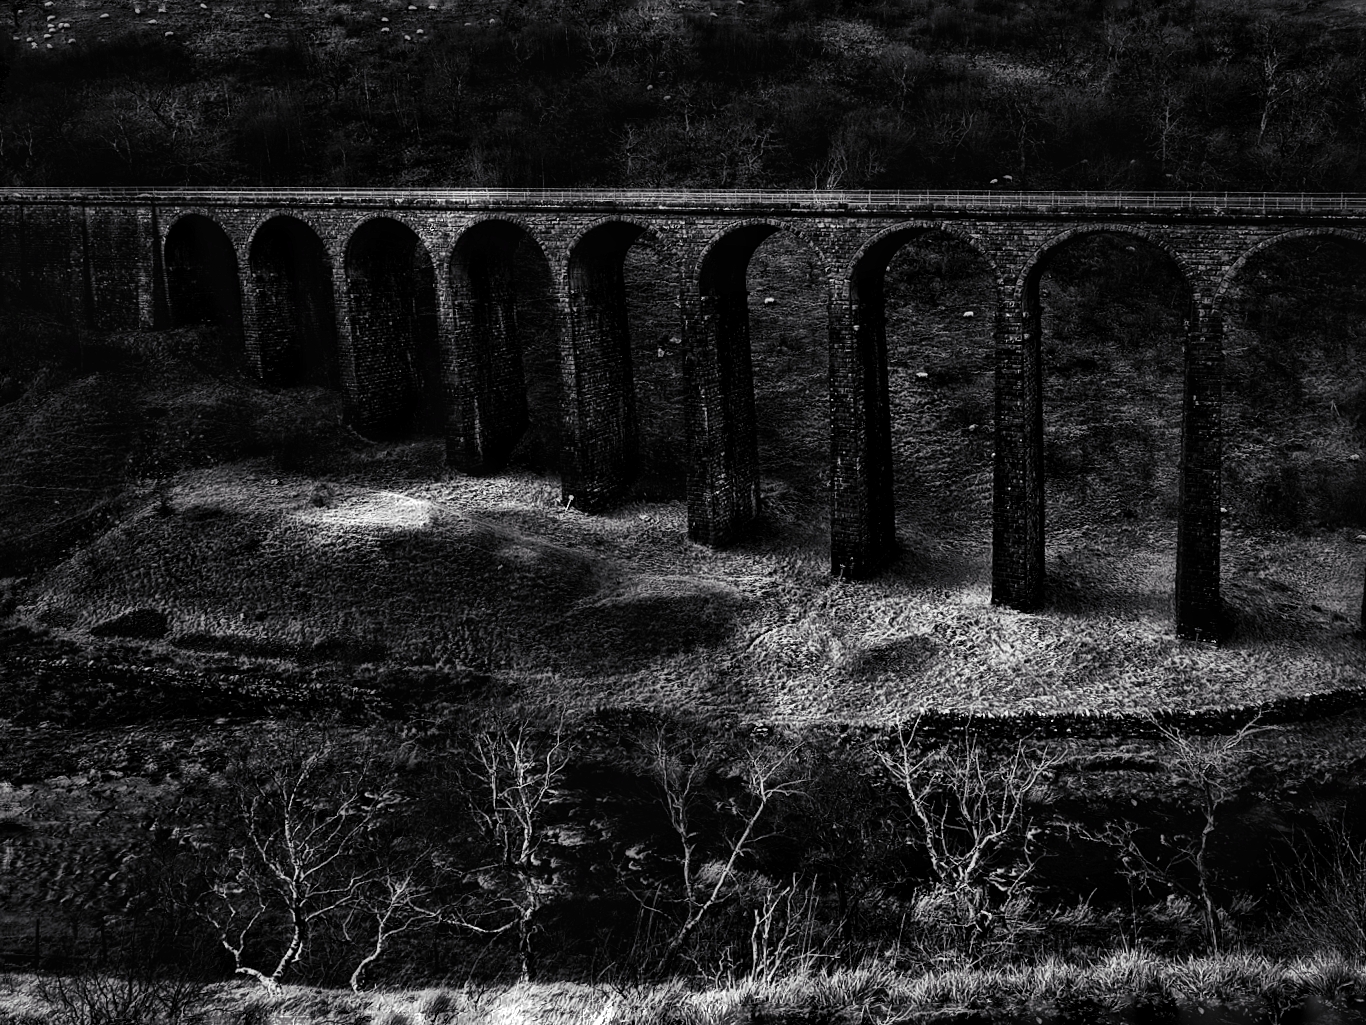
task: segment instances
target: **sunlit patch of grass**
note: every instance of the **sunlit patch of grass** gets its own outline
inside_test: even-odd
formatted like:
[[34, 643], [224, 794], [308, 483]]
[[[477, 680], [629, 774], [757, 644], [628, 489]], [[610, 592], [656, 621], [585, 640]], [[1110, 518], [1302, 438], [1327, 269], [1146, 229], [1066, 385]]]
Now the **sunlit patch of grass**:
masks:
[[[284, 985], [270, 991], [239, 981], [209, 985], [207, 1012], [241, 1016], [250, 1004], [262, 1021], [320, 1022], [352, 1019], [420, 1025], [486, 1025], [490, 1023], [549, 1025], [714, 1025], [738, 1021], [870, 1020], [909, 1023], [929, 1014], [978, 1010], [1010, 1018], [1092, 1020], [1101, 1014], [1183, 1014], [1234, 1009], [1255, 1019], [1318, 1000], [1320, 1007], [1343, 1009], [1366, 989], [1366, 965], [1333, 957], [1315, 957], [1287, 962], [1246, 953], [1171, 961], [1139, 950], [1125, 950], [1091, 961], [1049, 956], [1034, 962], [994, 967], [954, 966], [917, 971], [898, 970], [885, 960], [821, 972], [799, 971], [762, 979], [743, 976], [708, 985], [689, 984], [680, 979], [615, 987], [561, 982], [412, 990], [392, 989], [363, 993]], [[0, 1014], [26, 1024], [43, 1020], [34, 976], [22, 973], [0, 976]]]

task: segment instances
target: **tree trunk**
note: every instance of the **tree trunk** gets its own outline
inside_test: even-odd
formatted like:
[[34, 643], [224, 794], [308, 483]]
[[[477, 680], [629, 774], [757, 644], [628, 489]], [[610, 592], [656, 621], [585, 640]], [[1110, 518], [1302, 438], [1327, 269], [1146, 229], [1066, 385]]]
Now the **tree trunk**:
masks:
[[291, 913], [293, 930], [290, 942], [286, 950], [282, 955], [270, 977], [273, 982], [279, 983], [286, 971], [302, 956], [307, 942], [308, 920], [296, 910]]
[[1205, 815], [1206, 819], [1195, 861], [1202, 904], [1202, 911], [1213, 954], [1218, 955], [1222, 948], [1222, 937], [1221, 926], [1213, 899], [1209, 887], [1209, 873], [1207, 859], [1207, 843], [1215, 825], [1212, 809], [1207, 808]]
[[521, 982], [533, 982], [537, 969], [536, 956], [533, 937], [535, 908], [525, 908], [520, 915], [518, 925], [518, 949], [521, 968]]

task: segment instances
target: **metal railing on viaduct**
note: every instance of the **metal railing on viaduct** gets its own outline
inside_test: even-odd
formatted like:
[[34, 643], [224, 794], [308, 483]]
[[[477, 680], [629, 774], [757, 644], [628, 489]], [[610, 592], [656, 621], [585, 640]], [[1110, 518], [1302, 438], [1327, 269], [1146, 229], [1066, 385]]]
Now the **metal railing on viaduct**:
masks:
[[818, 268], [829, 328], [831, 571], [855, 578], [875, 573], [894, 549], [892, 449], [883, 276], [898, 248], [926, 232], [952, 236], [979, 253], [996, 282], [993, 600], [1018, 608], [1037, 607], [1044, 596], [1044, 497], [1040, 278], [1051, 254], [1082, 234], [1112, 231], [1165, 253], [1188, 287], [1175, 598], [1178, 631], [1188, 637], [1212, 636], [1219, 622], [1222, 347], [1221, 307], [1230, 284], [1253, 253], [1292, 239], [1326, 235], [1366, 245], [1366, 194], [565, 190], [100, 189], [0, 191], [0, 283], [13, 295], [86, 325], [109, 328], [220, 321], [239, 333], [253, 368], [273, 384], [328, 383], [344, 391], [359, 429], [418, 423], [445, 432], [449, 462], [471, 473], [497, 472], [529, 424], [516, 306], [530, 260], [551, 283], [559, 322], [563, 489], [581, 509], [602, 509], [619, 499], [639, 469], [624, 260], [633, 244], [650, 246], [675, 292], [684, 381], [690, 536], [721, 545], [740, 535], [759, 512], [759, 472], [745, 274], [752, 254], [771, 235], [784, 232], [806, 248]]

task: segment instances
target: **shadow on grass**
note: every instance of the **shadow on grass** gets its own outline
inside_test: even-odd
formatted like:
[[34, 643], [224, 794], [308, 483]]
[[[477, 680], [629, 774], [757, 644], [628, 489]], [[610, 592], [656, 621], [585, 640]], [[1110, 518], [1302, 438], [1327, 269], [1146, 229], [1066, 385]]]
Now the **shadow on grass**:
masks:
[[1117, 617], [1130, 618], [1144, 615], [1157, 616], [1171, 616], [1173, 609], [1172, 592], [1159, 592], [1139, 587], [1119, 575], [1109, 575], [1091, 570], [1051, 565], [1046, 580], [1045, 600], [1047, 609], [1069, 615], [1103, 614]]
[[989, 539], [961, 538], [941, 538], [922, 531], [908, 532], [903, 536], [899, 531], [897, 549], [885, 576], [895, 583], [909, 587], [930, 587], [958, 590], [977, 587], [990, 588], [992, 552]]
[[912, 678], [927, 671], [938, 658], [941, 641], [931, 634], [914, 634], [859, 646], [844, 657], [840, 668], [842, 676], [851, 681], [870, 681], [889, 678], [898, 679]]
[[1349, 617], [1316, 608], [1295, 589], [1275, 581], [1225, 580], [1222, 589], [1223, 603], [1220, 644], [1231, 649], [1266, 647], [1322, 649], [1325, 643], [1351, 639], [1357, 626]]
[[721, 647], [732, 638], [743, 603], [738, 592], [729, 585], [674, 576], [634, 578], [616, 591], [581, 603], [554, 625], [558, 643], [551, 642], [562, 657], [591, 669], [606, 671], [640, 669], [655, 659], [708, 647]]

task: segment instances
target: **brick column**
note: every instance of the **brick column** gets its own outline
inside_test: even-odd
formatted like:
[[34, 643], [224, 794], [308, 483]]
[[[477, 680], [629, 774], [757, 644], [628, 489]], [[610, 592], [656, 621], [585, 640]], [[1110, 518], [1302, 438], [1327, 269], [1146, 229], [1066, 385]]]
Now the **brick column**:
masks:
[[23, 207], [21, 227], [21, 292], [24, 305], [44, 311], [69, 324], [73, 317], [73, 280], [79, 280], [83, 258], [79, 225], [73, 223], [78, 215], [65, 205], [29, 204]]
[[[96, 327], [96, 305], [94, 299], [93, 274], [91, 251], [90, 212], [82, 200], [74, 210], [79, 212], [79, 228], [72, 243], [78, 248], [73, 250], [72, 266], [79, 276], [80, 288], [73, 288], [73, 321], [84, 326]], [[119, 326], [135, 326], [131, 324]], [[135, 254], [138, 247], [134, 246]]]
[[[151, 266], [150, 295], [147, 301], [150, 308], [150, 322], [144, 314], [143, 325], [161, 329], [168, 327], [170, 323], [169, 306], [167, 295], [162, 233], [159, 213], [154, 204], [147, 212], [145, 246], [151, 246]], [[140, 306], [142, 289], [149, 286], [140, 281]]]
[[[339, 254], [324, 242], [326, 283], [330, 288], [332, 307], [331, 311], [334, 342], [332, 356], [336, 361], [335, 376], [345, 398], [345, 416], [348, 422], [354, 423], [363, 430], [370, 424], [371, 412], [366, 403], [358, 366], [363, 362], [363, 355], [359, 350], [360, 339], [356, 337], [355, 321], [351, 314], [344, 262], [344, 242], [338, 243]], [[290, 304], [289, 315], [297, 319], [294, 303], [308, 303], [307, 287], [302, 282], [297, 285], [299, 292]]]
[[245, 358], [249, 367], [259, 380], [263, 376], [257, 288], [247, 246], [234, 244], [239, 270], [239, 285], [241, 298], [243, 343]]
[[[145, 330], [158, 326], [158, 300], [164, 293], [157, 280], [164, 274], [161, 260], [158, 218], [154, 207], [140, 207], [136, 210], [137, 240], [138, 247], [147, 258], [137, 262], [136, 300], [138, 312], [138, 326]], [[99, 318], [100, 299], [98, 285], [91, 288], [96, 293], [94, 297], [94, 318]], [[98, 275], [92, 266], [90, 273], [93, 280]]]
[[1007, 286], [999, 294], [995, 327], [996, 373], [996, 416], [994, 475], [992, 602], [1023, 610], [1040, 608], [1045, 597], [1042, 378], [1040, 338], [1041, 311], [1038, 300], [1038, 280], [1030, 278], [1021, 296]]
[[864, 280], [838, 285], [830, 303], [830, 384], [832, 432], [831, 505], [831, 570], [834, 575], [857, 579], [873, 575], [887, 563], [895, 551], [891, 440], [882, 266]]
[[717, 295], [682, 295], [685, 386], [687, 390], [685, 421], [690, 453], [688, 480], [689, 537], [704, 544], [725, 545], [743, 535], [760, 511], [760, 483], [747, 293], [741, 281]]
[[572, 494], [575, 507], [593, 512], [608, 508], [619, 500], [638, 470], [637, 430], [623, 263], [625, 250], [606, 246], [575, 254], [569, 271], [570, 283], [561, 293], [560, 305], [563, 316], [562, 372], [564, 376], [565, 415], [561, 460], [562, 493], [566, 503]]
[[11, 199], [0, 204], [0, 288], [7, 300], [17, 304], [22, 300], [22, 270], [23, 264], [22, 241], [22, 206]]
[[1218, 639], [1221, 619], [1220, 574], [1220, 503], [1222, 436], [1221, 415], [1222, 387], [1222, 320], [1212, 307], [1195, 305], [1187, 327], [1175, 602], [1177, 635], [1189, 639]]

